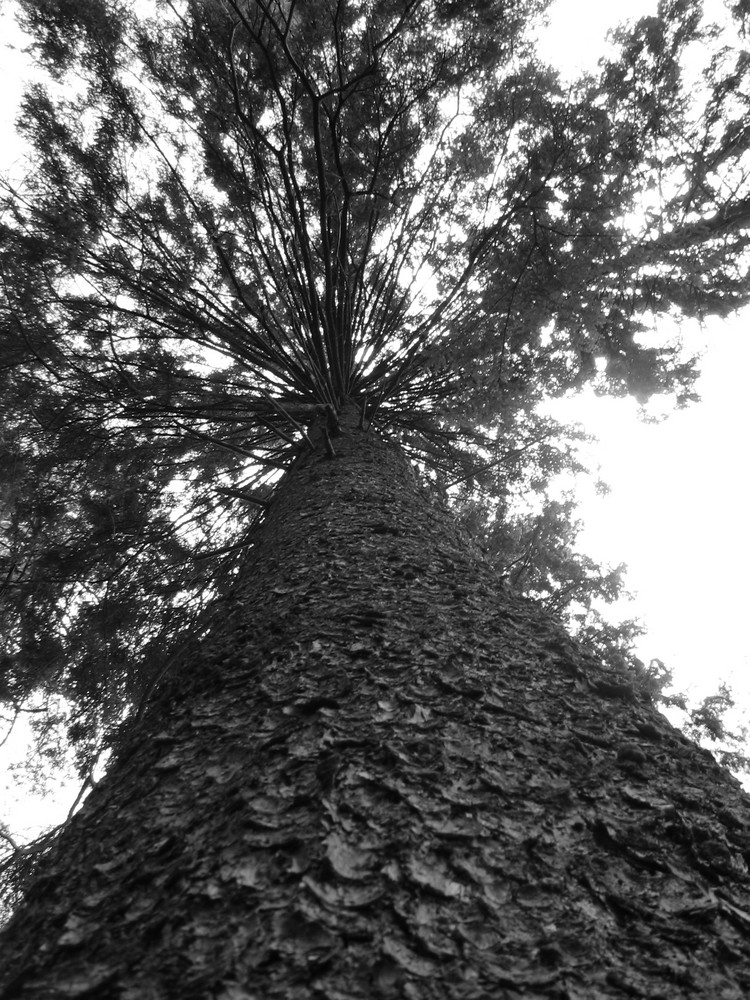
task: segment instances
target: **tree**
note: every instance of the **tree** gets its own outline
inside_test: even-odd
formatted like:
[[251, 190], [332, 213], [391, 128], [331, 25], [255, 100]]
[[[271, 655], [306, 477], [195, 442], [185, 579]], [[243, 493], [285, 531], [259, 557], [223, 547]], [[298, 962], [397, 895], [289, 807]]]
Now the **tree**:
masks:
[[[534, 60], [529, 30], [543, 3], [275, 3], [205, 0], [161, 3], [144, 19], [115, 3], [19, 2], [51, 84], [30, 89], [19, 125], [34, 148], [34, 173], [7, 193], [3, 226], [3, 464], [15, 472], [4, 498], [5, 698], [20, 708], [33, 690], [64, 695], [83, 768], [106, 736], [113, 750], [109, 772], [49, 853], [5, 935], [4, 996], [386, 996], [681, 995], [692, 989], [739, 997], [747, 987], [746, 802], [731, 779], [663, 722], [637, 687], [570, 642], [555, 621], [502, 586], [441, 504], [435, 488], [461, 485], [503, 499], [517, 462], [551, 431], [535, 404], [594, 380], [602, 391], [690, 396], [692, 370], [673, 349], [649, 342], [649, 314], [728, 312], [747, 301], [746, 65], [741, 54], [718, 53], [694, 101], [681, 82], [682, 53], [707, 35], [696, 4], [675, 0], [619, 37], [619, 56], [570, 89]], [[546, 473], [565, 453], [548, 449]]]

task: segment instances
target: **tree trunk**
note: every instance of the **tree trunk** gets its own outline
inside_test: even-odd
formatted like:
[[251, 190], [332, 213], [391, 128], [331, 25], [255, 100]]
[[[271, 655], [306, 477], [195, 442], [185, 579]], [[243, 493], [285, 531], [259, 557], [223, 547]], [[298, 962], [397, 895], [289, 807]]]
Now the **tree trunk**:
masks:
[[678, 732], [625, 679], [607, 674], [536, 606], [507, 592], [439, 504], [420, 485], [399, 450], [357, 427], [355, 415], [346, 412], [340, 433], [327, 440], [323, 429], [282, 483], [258, 533], [244, 575], [220, 601], [211, 639], [171, 668], [161, 692], [131, 730], [111, 767], [62, 836], [1, 940], [2, 998], [100, 997], [121, 1000], [275, 1000], [385, 998], [463, 998], [747, 997], [750, 993], [750, 807], [737, 782]]

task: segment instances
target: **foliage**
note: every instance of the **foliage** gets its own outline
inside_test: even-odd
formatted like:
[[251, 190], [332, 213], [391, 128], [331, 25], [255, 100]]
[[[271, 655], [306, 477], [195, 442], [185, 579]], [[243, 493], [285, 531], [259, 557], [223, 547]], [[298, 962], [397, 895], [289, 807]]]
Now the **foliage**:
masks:
[[667, 702], [680, 711], [680, 726], [689, 737], [709, 749], [722, 764], [737, 774], [750, 775], [750, 759], [748, 749], [749, 726], [746, 718], [739, 718], [735, 710], [736, 704], [729, 686], [723, 681], [714, 693], [706, 696], [698, 704], [690, 703], [684, 694], [673, 695]]
[[49, 80], [28, 89], [18, 126], [32, 151], [25, 181], [6, 185], [1, 217], [0, 422], [0, 618], [6, 640], [0, 694], [16, 714], [36, 697], [66, 700], [69, 739], [79, 746], [81, 766], [96, 753], [104, 730], [140, 701], [182, 641], [211, 627], [211, 599], [236, 570], [275, 479], [293, 461], [311, 417], [350, 398], [438, 484], [495, 499], [488, 543], [504, 553], [514, 582], [558, 605], [567, 597], [617, 590], [620, 580], [570, 556], [567, 500], [546, 507], [524, 526], [505, 517], [514, 483], [538, 490], [573, 457], [569, 434], [537, 414], [537, 403], [593, 382], [601, 392], [691, 396], [694, 369], [649, 337], [654, 316], [726, 314], [748, 300], [747, 58], [718, 50], [700, 89], [684, 85], [683, 54], [710, 38], [695, 1], [671, 0], [618, 36], [616, 54], [594, 75], [568, 86], [534, 57], [532, 29], [544, 12], [545, 0], [309, 0], [159, 0], [145, 16], [118, 0], [17, 0], [21, 18]]

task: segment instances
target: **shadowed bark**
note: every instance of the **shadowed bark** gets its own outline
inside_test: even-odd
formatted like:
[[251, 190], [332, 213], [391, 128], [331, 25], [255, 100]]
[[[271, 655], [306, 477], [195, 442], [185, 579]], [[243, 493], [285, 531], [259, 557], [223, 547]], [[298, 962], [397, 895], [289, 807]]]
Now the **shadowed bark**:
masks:
[[1, 940], [2, 998], [102, 997], [123, 1000], [268, 1000], [296, 998], [497, 998], [746, 997], [750, 991], [750, 802], [733, 778], [671, 726], [625, 678], [608, 674], [537, 607], [507, 591], [393, 446], [357, 426], [358, 414], [345, 409], [340, 424], [311, 431], [313, 449], [302, 454], [273, 499], [250, 551], [246, 572], [219, 601], [211, 636], [172, 666], [153, 702], [130, 728], [110, 769], [63, 835]]

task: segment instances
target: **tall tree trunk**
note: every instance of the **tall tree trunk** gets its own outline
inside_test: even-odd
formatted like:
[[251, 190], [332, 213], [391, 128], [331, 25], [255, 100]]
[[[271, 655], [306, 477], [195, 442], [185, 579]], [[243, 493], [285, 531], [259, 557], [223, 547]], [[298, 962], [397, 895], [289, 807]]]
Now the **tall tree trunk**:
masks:
[[340, 434], [327, 439], [323, 428], [282, 484], [257, 535], [244, 575], [221, 601], [212, 637], [171, 669], [160, 694], [131, 730], [117, 758], [59, 841], [1, 941], [2, 998], [102, 997], [123, 1000], [449, 998], [747, 997], [750, 993], [750, 808], [736, 781], [680, 734], [624, 678], [609, 676], [538, 608], [506, 591], [441, 506], [422, 488], [398, 449], [357, 428], [355, 414], [346, 412]]

